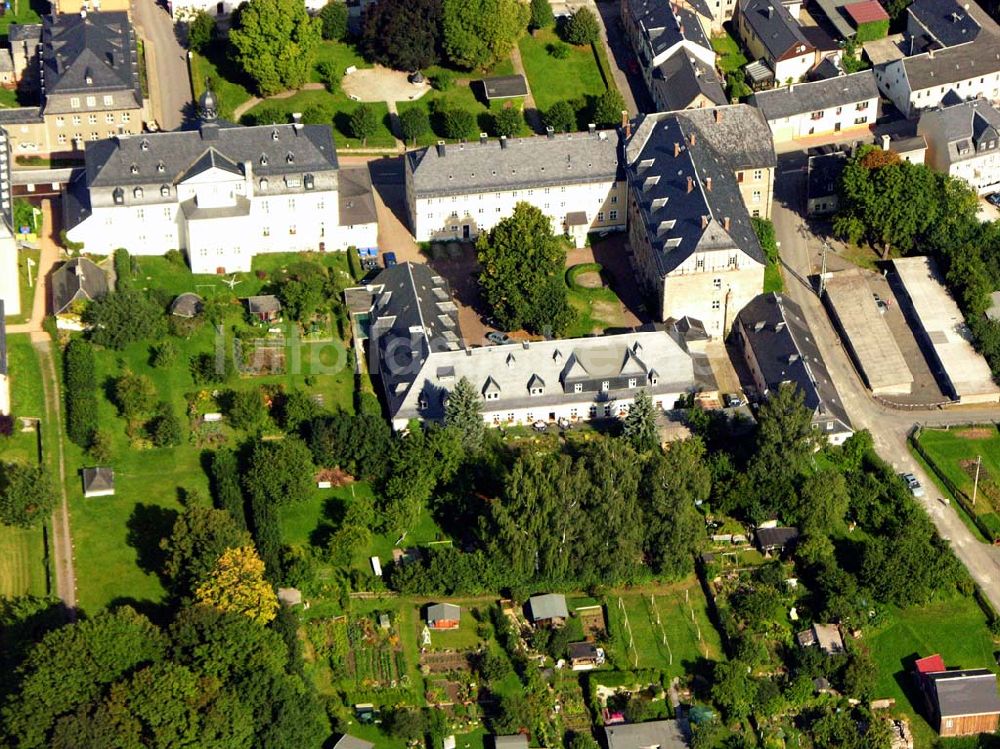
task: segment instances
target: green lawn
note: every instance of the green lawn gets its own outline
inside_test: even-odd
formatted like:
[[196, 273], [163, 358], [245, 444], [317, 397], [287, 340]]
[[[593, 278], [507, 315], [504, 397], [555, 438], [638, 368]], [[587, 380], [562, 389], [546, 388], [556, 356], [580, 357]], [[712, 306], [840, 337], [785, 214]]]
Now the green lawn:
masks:
[[[67, 486], [71, 503], [81, 606], [90, 612], [119, 598], [157, 603], [165, 593], [157, 576], [159, 539], [168, 533], [180, 508], [178, 498], [181, 491], [197, 490], [208, 497], [208, 481], [203, 469], [203, 452], [214, 448], [216, 444], [199, 445], [193, 439], [176, 447], [140, 449], [131, 446], [124, 421], [104, 394], [107, 384], [125, 368], [149, 376], [157, 388], [157, 398], [170, 402], [178, 415], [185, 414], [189, 395], [198, 391], [191, 377], [187, 362], [196, 354], [215, 351], [215, 331], [206, 323], [186, 339], [174, 338], [179, 351], [176, 365], [156, 370], [149, 363], [149, 343], [139, 342], [122, 351], [98, 350], [99, 423], [112, 435], [117, 494], [112, 497], [83, 499], [78, 470], [92, 463], [77, 446], [67, 443]], [[136, 283], [150, 289], [163, 289], [171, 295], [192, 290], [208, 298], [229, 299], [232, 304], [224, 329], [246, 328], [238, 298], [259, 292], [275, 270], [300, 258], [298, 254], [264, 255], [255, 260], [255, 271], [263, 271], [263, 280], [255, 273], [238, 275], [239, 282], [232, 291], [215, 276], [193, 276], [186, 267], [162, 258], [139, 258], [140, 275]], [[299, 352], [300, 371], [257, 377], [236, 377], [221, 389], [258, 387], [266, 384], [303, 388], [323, 398], [326, 408], [353, 408], [354, 376], [340, 345], [304, 344]], [[331, 254], [316, 257], [329, 266], [346, 269], [345, 257]], [[223, 427], [223, 440], [233, 447], [245, 437]], [[287, 357], [291, 370], [297, 354], [289, 347]], [[318, 365], [338, 363], [325, 373]]]
[[[452, 599], [448, 599], [447, 603], [452, 603], [461, 606], [460, 625], [459, 629], [450, 631], [432, 631], [430, 650], [472, 650], [478, 647], [483, 641], [476, 632], [477, 622], [472, 614], [472, 608], [479, 608], [485, 616], [489, 607], [481, 602], [474, 602]], [[418, 627], [422, 627], [424, 620], [420, 618]], [[424, 614], [422, 606], [419, 614]]]
[[976, 508], [979, 515], [1000, 510], [1000, 434], [994, 424], [988, 424], [973, 428], [956, 428], [949, 430], [922, 430], [920, 436], [920, 445], [929, 455], [938, 470], [971, 499], [973, 492], [977, 458], [982, 457], [980, 472]]
[[549, 46], [560, 40], [553, 30], [541, 30], [532, 35], [526, 35], [521, 38], [519, 45], [530, 88], [537, 107], [544, 111], [560, 100], [570, 101], [577, 112], [578, 127], [585, 130], [593, 101], [605, 91], [607, 86], [591, 46], [572, 47], [569, 57], [557, 60], [548, 50]]
[[573, 323], [565, 333], [565, 337], [580, 337], [603, 333], [605, 329], [624, 327], [626, 322], [621, 301], [613, 289], [608, 286], [596, 288], [586, 288], [570, 282], [567, 272], [568, 302], [576, 313], [576, 317]]
[[765, 267], [763, 289], [763, 293], [779, 292], [783, 291], [784, 285], [780, 265], [779, 263], [768, 262]]
[[224, 119], [233, 119], [233, 110], [253, 97], [252, 85], [238, 68], [225, 57], [225, 45], [216, 42], [204, 55], [192, 51], [190, 65], [192, 84], [195, 101], [199, 100], [205, 90], [206, 82], [208, 80], [218, 101], [219, 116]]
[[50, 13], [49, 3], [44, 0], [11, 0], [11, 9], [0, 17], [0, 37], [6, 40], [9, 26], [13, 23], [21, 24], [40, 23], [41, 15]]
[[870, 649], [878, 665], [877, 698], [891, 697], [896, 699], [896, 708], [910, 717], [917, 746], [930, 746], [935, 734], [923, 717], [923, 706], [910, 681], [913, 658], [941, 653], [948, 668], [989, 668], [997, 671], [994, 656], [995, 645], [988, 631], [986, 617], [973, 598], [954, 597], [948, 600], [904, 609], [891, 609], [886, 612], [886, 623], [865, 637], [865, 643]]
[[711, 42], [713, 48], [717, 55], [717, 64], [724, 76], [728, 73], [736, 71], [743, 67], [748, 61], [737, 41], [726, 32], [712, 37]]
[[29, 594], [39, 596], [48, 595], [47, 574], [45, 555], [45, 529], [47, 523], [30, 529], [24, 529], [0, 525], [0, 597], [11, 597]]
[[[706, 601], [697, 580], [692, 577], [686, 584], [652, 592], [653, 603], [648, 592], [608, 596], [606, 606], [616, 647], [616, 667], [620, 669], [660, 669], [674, 676], [683, 676], [698, 658], [717, 660], [722, 657], [722, 648], [718, 633], [708, 618]], [[624, 625], [626, 614], [631, 629], [633, 647], [628, 647], [629, 637]], [[619, 606], [619, 597], [624, 605], [625, 616]], [[658, 611], [662, 627], [655, 620]]]
[[[350, 99], [341, 92], [332, 94], [325, 90], [303, 90], [288, 98], [266, 100], [250, 110], [248, 118], [262, 111], [275, 111], [283, 113], [290, 119], [291, 113], [305, 113], [311, 109], [322, 109], [332, 123], [337, 149], [362, 147], [362, 141], [353, 137], [350, 125], [350, 116], [361, 104]], [[380, 126], [375, 134], [367, 139], [366, 147], [375, 148], [390, 148], [396, 143], [389, 127], [389, 114], [387, 105], [382, 102], [370, 102], [366, 105], [375, 111]]]
[[[32, 250], [18, 249], [18, 264], [20, 284], [20, 293], [21, 313], [17, 315], [8, 315], [6, 319], [8, 326], [26, 322], [30, 319], [33, 306], [35, 291], [37, 287], [36, 280], [40, 250]], [[34, 263], [32, 270], [32, 286], [28, 286], [28, 262], [30, 258]]]

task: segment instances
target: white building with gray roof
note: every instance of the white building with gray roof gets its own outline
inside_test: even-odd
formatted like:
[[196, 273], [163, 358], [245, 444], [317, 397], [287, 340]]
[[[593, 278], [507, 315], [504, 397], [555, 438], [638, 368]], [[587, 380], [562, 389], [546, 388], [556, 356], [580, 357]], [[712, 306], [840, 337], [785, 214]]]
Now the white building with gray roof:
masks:
[[701, 321], [710, 337], [725, 336], [738, 310], [762, 290], [765, 256], [751, 224], [752, 216], [768, 217], [771, 199], [775, 158], [769, 130], [759, 111], [744, 104], [724, 107], [642, 116], [625, 148], [629, 189], [629, 238], [644, 287], [657, 301], [659, 319], [691, 317]]
[[203, 101], [208, 116], [199, 129], [113, 138], [86, 144], [85, 171], [68, 186], [64, 203], [68, 239], [82, 243], [87, 252], [105, 255], [122, 246], [135, 255], [161, 255], [172, 249], [185, 250], [194, 273], [249, 272], [254, 255], [267, 252], [343, 250], [350, 246], [375, 246], [378, 227], [367, 174], [352, 180], [346, 195], [339, 190], [341, 177], [330, 127], [300, 124], [242, 127], [214, 119], [214, 100]]
[[496, 426], [560, 420], [581, 421], [597, 418], [617, 418], [626, 415], [638, 391], [646, 390], [659, 408], [672, 408], [679, 397], [697, 390], [702, 369], [682, 343], [666, 332], [650, 331], [576, 339], [536, 341], [466, 349], [457, 325], [457, 312], [445, 281], [424, 265], [405, 263], [383, 270], [365, 290], [370, 295], [368, 356], [370, 372], [378, 374], [394, 430], [405, 429], [410, 420], [442, 421], [448, 394], [465, 377], [481, 395], [484, 422]]
[[590, 132], [517, 138], [488, 139], [484, 134], [477, 142], [433, 146], [408, 152], [405, 159], [406, 192], [412, 232], [418, 241], [471, 239], [512, 214], [517, 203], [526, 202], [538, 208], [551, 219], [554, 231], [561, 233], [568, 230], [567, 214], [583, 212], [588, 230], [594, 231], [625, 228], [624, 183], [618, 160], [618, 135], [612, 130], [595, 130]]
[[986, 100], [972, 100], [923, 112], [918, 125], [918, 133], [924, 137], [927, 143], [925, 163], [933, 169], [963, 180], [981, 196], [1000, 189], [1000, 111]]

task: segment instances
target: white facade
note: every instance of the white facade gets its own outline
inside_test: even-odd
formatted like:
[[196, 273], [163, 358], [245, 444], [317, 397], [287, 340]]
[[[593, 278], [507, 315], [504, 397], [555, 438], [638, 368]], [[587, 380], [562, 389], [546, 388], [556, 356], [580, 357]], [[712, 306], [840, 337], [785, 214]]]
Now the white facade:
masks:
[[874, 99], [811, 112], [795, 114], [769, 122], [776, 144], [792, 139], [810, 137], [823, 134], [838, 133], [860, 128], [867, 128], [874, 124], [877, 118], [878, 100]]
[[[916, 118], [920, 110], [938, 107], [947, 93], [952, 90], [962, 99], [984, 98], [992, 102], [1000, 101], [1000, 59], [994, 59], [989, 68], [978, 66], [965, 66], [970, 74], [959, 78], [954, 64], [942, 53], [927, 53], [915, 57], [896, 60], [875, 68], [875, 75], [880, 89], [906, 117]], [[918, 60], [920, 66], [936, 65], [942, 74], [922, 85], [913, 86], [907, 71], [907, 66]]]
[[[247, 0], [169, 0], [169, 8], [175, 20], [186, 22], [191, 21], [198, 13], [203, 11], [220, 20], [228, 19], [232, 12]], [[327, 0], [304, 0], [306, 9], [312, 13], [317, 13], [327, 4]]]
[[558, 235], [566, 231], [566, 214], [581, 211], [586, 213], [590, 231], [625, 227], [624, 183], [612, 179], [603, 182], [564, 185], [414, 199], [412, 211], [416, 241], [472, 238], [491, 229], [503, 219], [511, 216], [517, 203], [526, 202], [538, 208], [551, 219], [553, 229]]
[[18, 255], [16, 241], [4, 222], [0, 220], [0, 298], [4, 303], [4, 308], [6, 316], [13, 316], [21, 314], [21, 306], [19, 282]]
[[935, 170], [963, 180], [981, 196], [1000, 189], [1000, 111], [982, 101], [972, 101], [923, 113], [917, 131], [927, 141], [926, 164]]

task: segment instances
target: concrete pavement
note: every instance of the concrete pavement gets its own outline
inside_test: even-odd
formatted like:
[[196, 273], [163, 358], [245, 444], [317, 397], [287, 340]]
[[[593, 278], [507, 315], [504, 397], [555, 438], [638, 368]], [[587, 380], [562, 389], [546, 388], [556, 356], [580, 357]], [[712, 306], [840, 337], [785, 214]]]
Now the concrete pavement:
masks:
[[193, 114], [192, 97], [187, 61], [187, 52], [179, 42], [172, 19], [165, 9], [153, 0], [135, 0], [133, 18], [139, 34], [144, 41], [147, 66], [147, 76], [152, 113], [161, 130], [173, 130], [179, 128]]
[[949, 540], [959, 560], [964, 564], [995, 608], [1000, 609], [1000, 549], [978, 541], [953, 508], [940, 503], [935, 485], [911, 456], [907, 443], [907, 437], [916, 424], [931, 426], [1000, 421], [1000, 407], [957, 407], [945, 409], [903, 411], [889, 408], [875, 401], [864, 386], [822, 304], [809, 282], [809, 277], [818, 271], [822, 240], [810, 232], [800, 214], [805, 193], [804, 159], [792, 158], [779, 161], [772, 217], [780, 247], [782, 262], [786, 269], [786, 294], [800, 305], [855, 429], [868, 429], [872, 435], [877, 452], [899, 472], [913, 472], [926, 488], [926, 496], [918, 501], [928, 513], [942, 537]]

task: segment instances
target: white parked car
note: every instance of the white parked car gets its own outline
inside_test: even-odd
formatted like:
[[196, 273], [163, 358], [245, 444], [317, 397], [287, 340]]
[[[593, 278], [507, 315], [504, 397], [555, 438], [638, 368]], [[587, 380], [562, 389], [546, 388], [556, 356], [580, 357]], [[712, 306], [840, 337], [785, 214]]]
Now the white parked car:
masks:
[[924, 489], [913, 473], [904, 473], [900, 475], [906, 483], [908, 488], [913, 496], [918, 498], [923, 497], [925, 493]]

